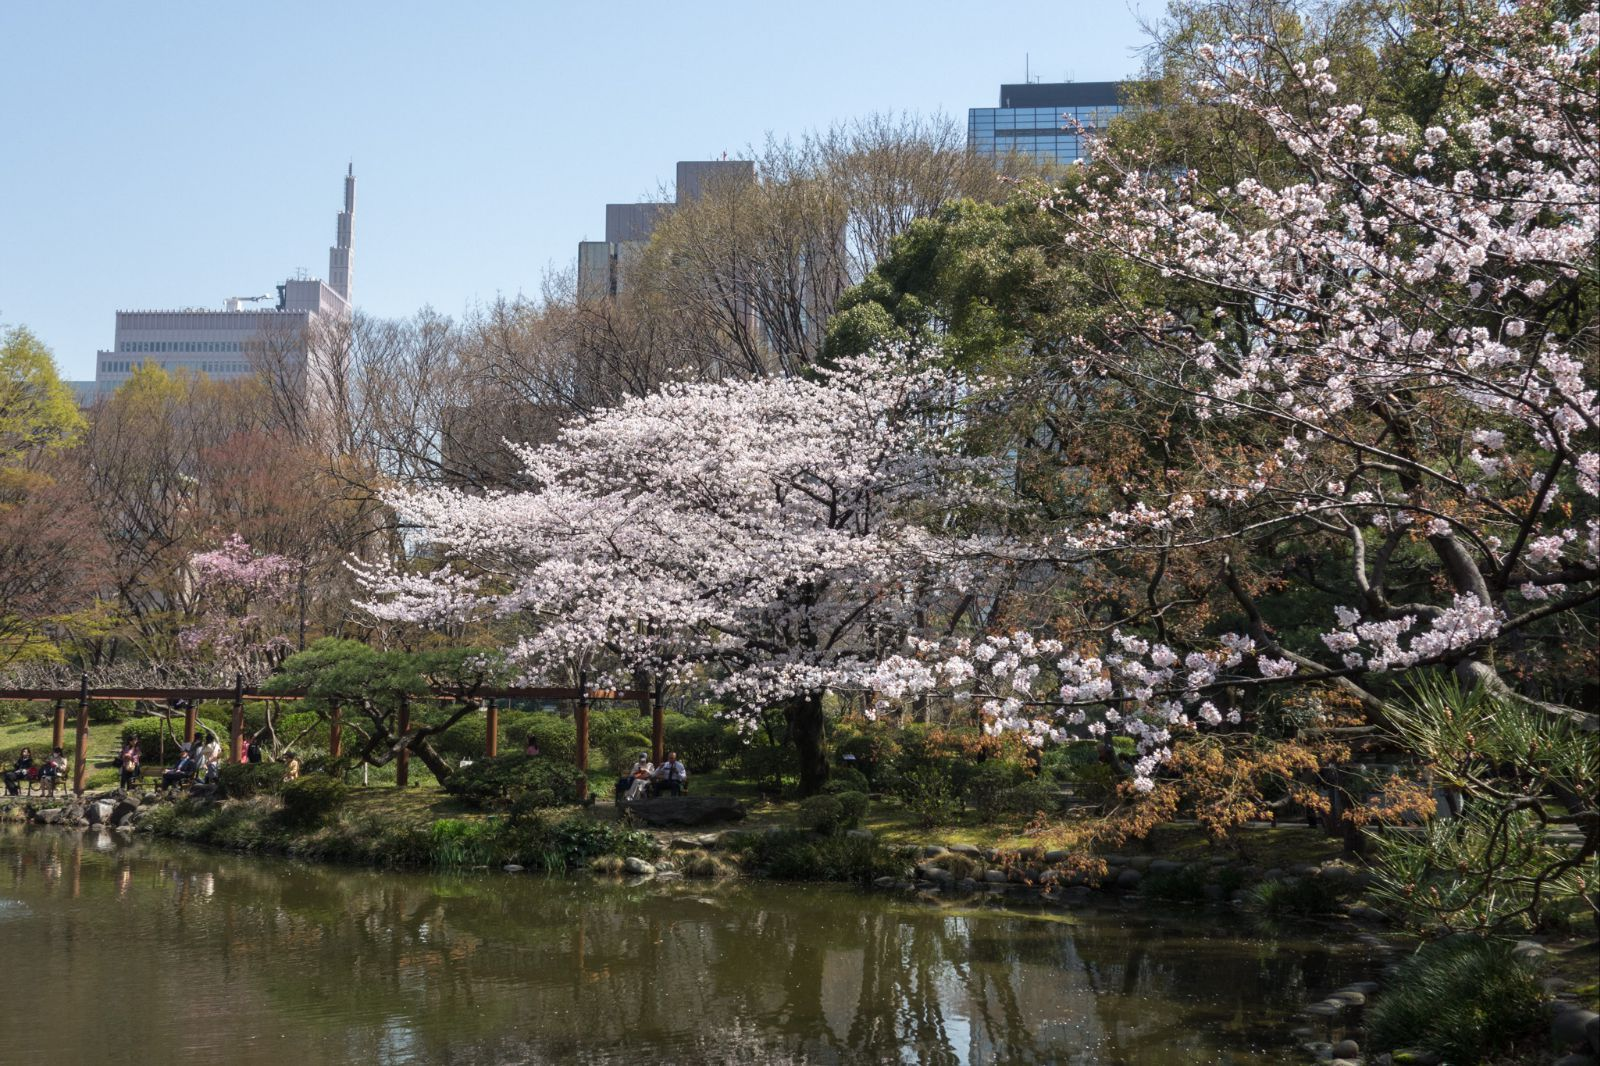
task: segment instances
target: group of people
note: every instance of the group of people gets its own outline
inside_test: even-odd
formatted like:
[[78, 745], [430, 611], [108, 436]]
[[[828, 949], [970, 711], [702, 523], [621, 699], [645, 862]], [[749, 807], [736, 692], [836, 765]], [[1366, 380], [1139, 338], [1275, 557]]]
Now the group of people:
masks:
[[23, 783], [30, 780], [39, 780], [48, 792], [53, 792], [59, 780], [66, 770], [67, 760], [62, 747], [55, 747], [42, 764], [36, 765], [30, 747], [23, 747], [10, 770], [5, 771], [3, 777], [6, 794], [13, 796], [19, 795]]
[[[214, 735], [196, 736], [182, 751], [178, 763], [163, 772], [162, 788], [170, 788], [186, 779], [204, 783], [214, 781], [221, 762], [222, 750], [220, 743]], [[124, 773], [127, 774], [126, 761], [124, 761]], [[136, 750], [137, 744], [129, 744]], [[133, 772], [137, 776], [137, 764]]]
[[687, 780], [687, 770], [675, 751], [669, 753], [664, 761], [658, 765], [652, 764], [648, 752], [640, 752], [638, 759], [630, 770], [617, 780], [615, 792], [617, 803], [629, 802], [661, 795], [678, 796], [683, 793]]

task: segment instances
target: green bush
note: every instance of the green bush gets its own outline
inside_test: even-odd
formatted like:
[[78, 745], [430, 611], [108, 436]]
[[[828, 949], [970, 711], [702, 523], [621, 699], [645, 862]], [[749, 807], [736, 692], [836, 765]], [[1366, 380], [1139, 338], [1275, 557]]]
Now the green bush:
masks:
[[1318, 877], [1303, 877], [1284, 880], [1263, 882], [1252, 891], [1251, 900], [1254, 906], [1270, 916], [1315, 916], [1333, 913], [1339, 901], [1339, 892], [1328, 882]]
[[722, 720], [671, 715], [666, 720], [667, 749], [678, 751], [682, 761], [693, 773], [706, 773], [721, 769], [724, 764], [733, 759], [742, 746], [736, 729], [729, 723]]
[[284, 770], [281, 765], [270, 763], [226, 763], [218, 769], [218, 789], [223, 797], [231, 799], [245, 799], [274, 791], [283, 781]]
[[1540, 1028], [1542, 994], [1532, 965], [1513, 956], [1514, 944], [1464, 934], [1426, 944], [1406, 962], [1367, 1012], [1369, 1034], [1374, 1050], [1420, 1045], [1454, 1063], [1486, 1061]]
[[429, 827], [429, 855], [432, 866], [443, 869], [462, 869], [488, 865], [501, 859], [501, 827], [493, 822], [462, 819], [439, 819]]
[[548, 808], [577, 802], [579, 785], [583, 777], [574, 765], [542, 756], [529, 757], [519, 753], [481, 759], [457, 770], [447, 778], [444, 787], [447, 792], [481, 808], [516, 804], [520, 807]]
[[829, 794], [850, 793], [870, 793], [870, 784], [865, 774], [852, 767], [846, 766], [834, 770], [824, 788], [824, 792]]
[[861, 792], [841, 792], [832, 794], [826, 793], [810, 797], [802, 801], [799, 812], [800, 824], [819, 833], [833, 834], [857, 827], [865, 813], [868, 805], [868, 796]]
[[570, 764], [574, 763], [576, 752], [576, 726], [570, 718], [563, 718], [553, 714], [533, 712], [518, 720], [515, 733], [508, 733], [506, 742], [515, 746], [514, 750], [522, 751], [530, 734], [534, 737], [539, 747], [541, 757]]
[[740, 751], [737, 758], [737, 771], [740, 778], [751, 781], [763, 787], [781, 789], [784, 778], [798, 775], [798, 759], [793, 745], [775, 745], [763, 738], [754, 741]]
[[1040, 813], [1056, 810], [1060, 804], [1060, 796], [1055, 783], [1043, 777], [1024, 780], [1018, 784], [1001, 791], [995, 799], [994, 809], [997, 815], [1009, 816], [1032, 817]]
[[347, 787], [341, 782], [323, 775], [308, 775], [283, 784], [280, 790], [280, 797], [283, 803], [282, 818], [286, 825], [300, 829], [316, 828], [324, 823], [344, 801], [348, 793]]
[[1013, 762], [996, 760], [977, 763], [965, 777], [962, 799], [967, 804], [973, 807], [984, 820], [992, 820], [1004, 813], [1001, 808], [1001, 796], [1025, 780], [1025, 772], [1021, 766]]
[[739, 847], [747, 862], [770, 877], [781, 880], [806, 881], [830, 881], [868, 883], [882, 876], [905, 877], [910, 867], [906, 859], [876, 840], [845, 835], [817, 837], [799, 830], [777, 833], [749, 834], [742, 838]]
[[636, 762], [640, 752], [651, 752], [652, 742], [650, 738], [640, 733], [614, 733], [606, 738], [601, 749], [604, 755], [607, 767], [612, 774], [619, 776], [628, 772]]
[[882, 787], [883, 783], [879, 781], [880, 771], [891, 765], [900, 753], [901, 747], [899, 730], [889, 722], [852, 721], [838, 725], [831, 745], [838, 755], [854, 755], [857, 768], [866, 776], [872, 788]]

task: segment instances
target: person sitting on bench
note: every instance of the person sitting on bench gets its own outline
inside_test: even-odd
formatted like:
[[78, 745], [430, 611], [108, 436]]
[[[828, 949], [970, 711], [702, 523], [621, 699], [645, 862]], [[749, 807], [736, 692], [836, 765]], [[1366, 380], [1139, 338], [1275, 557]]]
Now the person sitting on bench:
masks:
[[653, 775], [658, 795], [681, 796], [687, 777], [687, 769], [678, 758], [676, 751], [668, 753], [666, 760], [656, 768]]
[[11, 770], [5, 772], [3, 778], [6, 791], [9, 795], [15, 796], [20, 794], [20, 787], [22, 782], [28, 779], [28, 772], [35, 764], [29, 747], [23, 747]]
[[41, 770], [41, 781], [47, 795], [54, 795], [59, 783], [60, 779], [65, 773], [68, 764], [63, 748], [57, 746], [46, 760]]
[[162, 788], [170, 788], [178, 784], [184, 779], [193, 776], [196, 771], [198, 763], [196, 755], [186, 752], [175, 766], [163, 773]]
[[649, 760], [648, 752], [641, 752], [637, 761], [629, 772], [628, 776], [631, 780], [625, 799], [630, 802], [647, 798], [654, 768]]

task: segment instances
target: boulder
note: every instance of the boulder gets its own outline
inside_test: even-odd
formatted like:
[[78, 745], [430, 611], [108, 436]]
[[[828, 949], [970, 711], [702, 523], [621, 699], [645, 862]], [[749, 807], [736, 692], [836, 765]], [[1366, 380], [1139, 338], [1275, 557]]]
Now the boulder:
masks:
[[742, 820], [746, 811], [736, 798], [723, 796], [683, 796], [679, 797], [661, 797], [622, 803], [620, 810], [645, 825], [658, 827], [679, 826], [696, 826]]
[[1165, 859], [1156, 859], [1149, 863], [1148, 872], [1154, 875], [1164, 875], [1180, 873], [1184, 868], [1184, 864], [1173, 860]]
[[855, 828], [847, 831], [845, 835], [849, 838], [870, 841], [874, 838], [871, 830], [860, 828]]
[[946, 850], [954, 854], [964, 855], [975, 858], [981, 858], [983, 854], [981, 849], [973, 844], [951, 844]]
[[88, 805], [85, 813], [90, 825], [113, 825], [113, 815], [116, 805], [112, 800], [104, 799]]
[[502, 868], [503, 871], [509, 873], [518, 873], [523, 871], [524, 867], [518, 864], [512, 863], [507, 863]]
[[640, 858], [631, 856], [624, 859], [623, 869], [628, 875], [643, 876], [654, 876], [656, 872], [656, 867], [650, 863]]
[[124, 795], [114, 806], [109, 819], [110, 824], [114, 826], [121, 826], [131, 824], [133, 817], [140, 809], [141, 805], [139, 800], [131, 796]]
[[1142, 879], [1142, 875], [1138, 869], [1130, 867], [1122, 870], [1117, 876], [1115, 883], [1119, 889], [1130, 890], [1138, 887]]
[[1043, 858], [1045, 862], [1052, 864], [1057, 864], [1066, 861], [1070, 856], [1070, 851], [1066, 849], [1053, 849], [1045, 852]]
[[1552, 1042], [1558, 1050], [1572, 1050], [1587, 1046], [1594, 1022], [1600, 1017], [1596, 1012], [1579, 1008], [1573, 1008], [1555, 1015], [1551, 1024], [1551, 1034]]
[[992, 884], [1005, 884], [1008, 879], [1006, 872], [1000, 869], [992, 868], [984, 871], [983, 876], [983, 881]]
[[66, 808], [51, 808], [34, 812], [33, 818], [37, 823], [54, 825], [62, 823], [66, 812]]

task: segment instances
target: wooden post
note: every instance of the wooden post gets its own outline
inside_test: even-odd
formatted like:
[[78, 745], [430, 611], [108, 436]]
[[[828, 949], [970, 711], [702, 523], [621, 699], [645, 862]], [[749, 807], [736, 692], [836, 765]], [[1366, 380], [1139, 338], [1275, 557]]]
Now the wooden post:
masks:
[[575, 722], [577, 739], [576, 748], [576, 763], [581, 775], [579, 780], [578, 791], [580, 802], [585, 802], [589, 797], [587, 778], [589, 755], [589, 709], [586, 672], [580, 671], [579, 678], [579, 688], [575, 711]]
[[[242, 674], [236, 674], [232, 706], [230, 729], [230, 762], [240, 763], [243, 750], [244, 719], [243, 714], [243, 681]], [[189, 721], [186, 714], [186, 731], [190, 729]]]
[[[396, 786], [400, 788], [408, 787], [409, 780], [409, 743], [400, 752], [396, 761]], [[402, 696], [398, 714], [398, 730], [403, 737], [410, 727], [410, 710], [408, 698]]]
[[485, 756], [493, 759], [498, 753], [499, 713], [495, 700], [491, 698], [487, 702], [487, 714]]
[[79, 703], [76, 730], [76, 739], [74, 769], [74, 792], [81, 796], [86, 790], [89, 698], [89, 687], [86, 673], [81, 676]]
[[184, 742], [191, 745], [195, 738], [196, 730], [196, 700], [190, 700], [184, 701], [189, 705], [185, 708], [184, 721]]
[[63, 700], [57, 699], [54, 704], [54, 714], [51, 751], [53, 752], [64, 745], [64, 739], [66, 708]]
[[652, 762], [658, 766], [664, 761], [666, 752], [665, 747], [663, 693], [663, 681], [658, 677], [653, 686], [650, 701], [652, 724]]
[[329, 759], [336, 760], [342, 756], [342, 706], [336, 703], [332, 709], [330, 719], [329, 746]]

